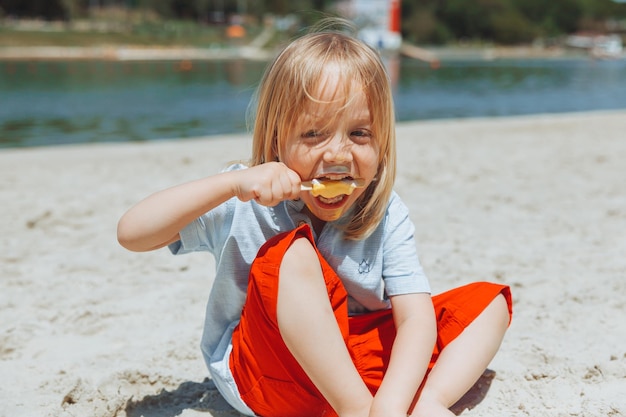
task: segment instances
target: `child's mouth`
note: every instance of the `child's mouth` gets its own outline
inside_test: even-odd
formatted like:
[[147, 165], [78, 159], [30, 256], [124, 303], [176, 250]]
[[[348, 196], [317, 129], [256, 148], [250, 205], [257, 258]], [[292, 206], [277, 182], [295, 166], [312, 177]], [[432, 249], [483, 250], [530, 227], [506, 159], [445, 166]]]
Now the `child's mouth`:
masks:
[[342, 176], [334, 178], [328, 177], [322, 177], [316, 178], [310, 181], [306, 181], [302, 183], [302, 190], [310, 190], [313, 196], [318, 198], [322, 198], [325, 203], [332, 204], [339, 202], [347, 195], [351, 195], [356, 188], [364, 187], [365, 183], [362, 179], [353, 179], [353, 177]]
[[317, 197], [318, 200], [324, 204], [329, 205], [335, 205], [343, 201], [347, 195], [346, 194], [342, 194], [331, 198], [327, 198], [322, 196], [321, 195]]

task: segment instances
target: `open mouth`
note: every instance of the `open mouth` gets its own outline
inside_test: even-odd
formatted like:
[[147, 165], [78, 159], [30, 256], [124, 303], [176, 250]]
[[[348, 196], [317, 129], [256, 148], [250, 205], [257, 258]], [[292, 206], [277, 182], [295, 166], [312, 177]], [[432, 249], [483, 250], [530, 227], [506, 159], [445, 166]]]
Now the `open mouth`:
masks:
[[336, 175], [329, 174], [315, 178], [312, 180], [313, 182], [324, 183], [337, 181], [348, 182], [352, 181], [355, 177], [344, 175], [338, 174]]
[[310, 181], [302, 181], [302, 190], [309, 190], [313, 196], [317, 198], [319, 202], [325, 205], [338, 205], [357, 188], [361, 188], [365, 186], [365, 181], [362, 179], [355, 179], [351, 176], [342, 175], [338, 174], [334, 175], [331, 174], [318, 177]]
[[340, 195], [330, 198], [325, 197], [321, 196], [321, 195], [317, 197], [318, 200], [327, 205], [335, 205], [339, 203], [344, 200], [347, 196], [346, 194], [340, 194]]
[[349, 185], [354, 179], [352, 176], [340, 175], [326, 175], [314, 179], [313, 182], [324, 185], [325, 190], [320, 192], [316, 197], [319, 201], [325, 205], [331, 205], [335, 206], [338, 205], [351, 194], [352, 190]]

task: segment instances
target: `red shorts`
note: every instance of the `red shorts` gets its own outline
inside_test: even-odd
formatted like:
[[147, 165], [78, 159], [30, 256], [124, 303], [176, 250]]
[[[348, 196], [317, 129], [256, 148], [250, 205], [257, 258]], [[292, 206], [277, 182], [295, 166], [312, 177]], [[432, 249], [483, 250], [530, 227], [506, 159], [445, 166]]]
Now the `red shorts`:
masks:
[[[230, 368], [243, 401], [259, 416], [285, 417], [336, 416], [335, 412], [314, 385], [283, 342], [278, 328], [276, 311], [278, 292], [279, 267], [286, 251], [294, 240], [301, 237], [308, 238], [315, 247], [310, 229], [306, 226], [276, 236], [268, 241], [260, 250], [251, 268], [246, 303], [243, 309], [240, 322], [233, 334], [233, 348], [230, 358]], [[356, 368], [371, 392], [375, 393], [381, 382], [388, 364], [395, 331], [391, 310], [385, 310], [349, 317], [347, 307], [347, 294], [338, 276], [318, 252], [329, 296], [338, 324]], [[464, 330], [491, 302], [499, 294], [503, 294], [508, 302], [510, 315], [513, 310], [509, 286], [480, 282], [457, 288], [439, 295], [432, 297], [437, 319], [438, 337], [429, 367], [434, 365], [441, 350]]]

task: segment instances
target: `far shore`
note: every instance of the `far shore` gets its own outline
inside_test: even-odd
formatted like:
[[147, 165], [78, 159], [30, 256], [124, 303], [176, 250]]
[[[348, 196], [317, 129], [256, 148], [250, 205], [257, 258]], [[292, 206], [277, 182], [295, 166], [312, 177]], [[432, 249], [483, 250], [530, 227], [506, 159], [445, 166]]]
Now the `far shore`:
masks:
[[210, 60], [241, 59], [268, 60], [272, 55], [271, 51], [245, 46], [233, 48], [208, 48], [186, 47], [173, 47], [117, 46], [69, 47], [61, 46], [29, 46], [25, 47], [0, 47], [0, 60], [113, 60], [117, 61], [148, 60]]
[[[201, 48], [195, 47], [176, 47], [156, 46], [152, 47], [129, 45], [103, 45], [90, 47], [78, 46], [8, 46], [0, 47], [0, 60], [105, 60], [128, 61], [171, 60], [223, 60], [232, 59], [269, 60], [274, 55], [275, 51], [271, 49], [265, 49], [252, 46], [218, 47]], [[428, 47], [407, 47], [419, 49], [442, 62], [460, 60], [533, 59], [589, 58], [589, 55], [584, 52], [561, 47], [548, 47], [528, 45], [515, 47], [499, 46], [476, 47], [472, 46]]]

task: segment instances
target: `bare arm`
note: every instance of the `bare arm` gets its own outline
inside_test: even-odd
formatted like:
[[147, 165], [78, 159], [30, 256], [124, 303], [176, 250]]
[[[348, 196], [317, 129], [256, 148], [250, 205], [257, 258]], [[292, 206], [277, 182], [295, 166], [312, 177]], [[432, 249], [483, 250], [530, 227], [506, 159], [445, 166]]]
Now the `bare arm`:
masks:
[[426, 372], [436, 340], [436, 322], [430, 294], [419, 293], [402, 295], [391, 297], [393, 315], [397, 333], [392, 349], [390, 363], [381, 385], [374, 399], [370, 413], [370, 417], [405, 417]]
[[117, 230], [118, 240], [123, 247], [135, 251], [147, 251], [159, 248], [178, 240], [180, 231], [193, 220], [231, 198], [236, 197], [243, 201], [254, 200], [261, 204], [269, 206], [274, 205], [283, 200], [297, 198], [300, 192], [300, 179], [298, 175], [281, 163], [272, 162], [242, 170], [226, 172], [176, 186], [153, 194], [140, 202], [127, 211], [119, 221]]

